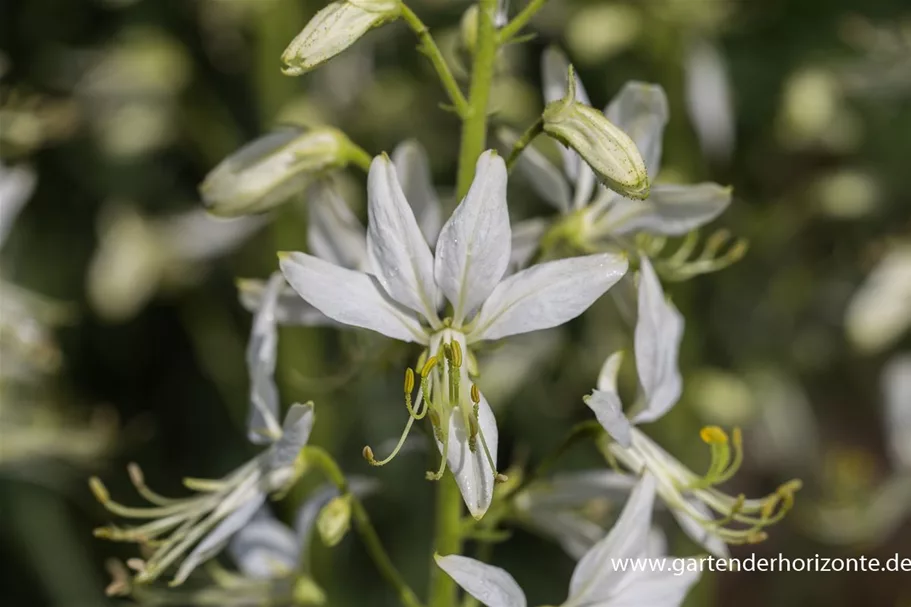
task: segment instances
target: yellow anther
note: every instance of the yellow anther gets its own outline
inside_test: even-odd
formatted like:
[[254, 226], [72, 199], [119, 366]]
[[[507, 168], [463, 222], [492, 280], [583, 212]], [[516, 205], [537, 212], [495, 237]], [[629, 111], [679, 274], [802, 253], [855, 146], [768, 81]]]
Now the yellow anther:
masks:
[[134, 462], [130, 462], [127, 467], [128, 473], [132, 483], [137, 486], [144, 486], [144, 476], [142, 472], [140, 467]]
[[369, 464], [373, 465], [377, 465], [377, 461], [375, 459], [374, 454], [371, 447], [368, 445], [363, 448], [362, 453], [363, 457]]
[[421, 377], [428, 377], [437, 363], [437, 356], [431, 356], [426, 362], [423, 367], [421, 371]]
[[757, 544], [762, 542], [768, 539], [768, 534], [763, 531], [755, 531], [747, 535], [746, 539], [747, 543], [752, 544]]
[[763, 502], [760, 512], [760, 516], [762, 520], [770, 519], [781, 500], [780, 496], [778, 494], [771, 496]]
[[792, 479], [779, 487], [776, 492], [779, 495], [783, 497], [787, 495], [791, 496], [802, 488], [802, 480], [798, 479]]
[[410, 367], [405, 370], [404, 388], [404, 392], [406, 395], [410, 395], [414, 388], [415, 380], [413, 371]]
[[742, 433], [741, 429], [739, 427], [735, 427], [732, 432], [732, 443], [736, 449], [741, 449], [743, 444]]
[[462, 350], [459, 342], [454, 340], [451, 344], [451, 357], [452, 363], [455, 367], [460, 368], [462, 364]]
[[449, 361], [452, 362], [453, 358], [452, 349], [451, 345], [448, 343], [444, 343], [443, 346], [443, 350], [445, 358]]
[[471, 384], [470, 396], [471, 400], [475, 405], [479, 405], [480, 401], [480, 393], [478, 388], [476, 384]]
[[110, 495], [103, 483], [98, 477], [91, 477], [89, 481], [89, 485], [95, 497], [100, 503], [105, 504], [110, 501]]
[[505, 474], [501, 473], [497, 473], [495, 476], [495, 483], [500, 484], [501, 484], [505, 483], [509, 481], [509, 477]]
[[727, 444], [728, 440], [727, 434], [719, 426], [705, 426], [700, 432], [700, 436], [703, 441], [708, 444]]
[[131, 558], [126, 561], [127, 567], [141, 573], [146, 571], [146, 563], [142, 559], [136, 558]]

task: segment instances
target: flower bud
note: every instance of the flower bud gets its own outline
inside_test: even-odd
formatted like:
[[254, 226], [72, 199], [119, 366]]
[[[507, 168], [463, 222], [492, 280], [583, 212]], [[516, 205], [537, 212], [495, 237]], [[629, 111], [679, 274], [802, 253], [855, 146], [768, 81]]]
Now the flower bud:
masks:
[[575, 100], [575, 77], [570, 68], [567, 96], [562, 99], [548, 103], [542, 115], [544, 132], [578, 153], [589, 165], [604, 185], [626, 197], [637, 199], [646, 199], [649, 193], [649, 181], [644, 161], [633, 140], [617, 126], [612, 123], [599, 111]]
[[351, 514], [351, 505], [352, 495], [338, 496], [329, 501], [319, 513], [317, 521], [317, 529], [324, 544], [330, 547], [337, 545], [344, 537], [350, 528]]
[[225, 159], [208, 174], [200, 187], [200, 193], [209, 213], [229, 217], [265, 211], [278, 205], [304, 189], [316, 173], [348, 164], [350, 143], [344, 134], [333, 128], [321, 127], [304, 131], [290, 128], [271, 133], [249, 143]]
[[399, 17], [400, 13], [400, 0], [341, 0], [331, 3], [317, 13], [289, 45], [282, 55], [283, 71], [286, 75], [296, 76], [304, 74], [348, 48], [369, 30]]

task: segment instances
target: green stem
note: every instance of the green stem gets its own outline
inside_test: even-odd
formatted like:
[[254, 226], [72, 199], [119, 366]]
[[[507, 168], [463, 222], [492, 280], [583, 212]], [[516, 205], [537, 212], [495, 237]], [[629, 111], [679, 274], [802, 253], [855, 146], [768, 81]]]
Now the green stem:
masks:
[[329, 481], [335, 485], [342, 494], [350, 496], [353, 516], [356, 528], [377, 568], [389, 584], [394, 587], [398, 594], [401, 603], [407, 607], [422, 607], [421, 603], [415, 594], [392, 563], [390, 557], [383, 547], [378, 535], [370, 520], [367, 512], [360, 500], [350, 492], [347, 481], [343, 473], [331, 456], [324, 449], [313, 446], [306, 446], [302, 453], [307, 464], [314, 465], [320, 469]]
[[511, 169], [524, 149], [540, 134], [543, 132], [543, 117], [539, 117], [522, 135], [515, 143], [506, 161], [507, 169]]
[[458, 198], [464, 197], [471, 184], [477, 159], [484, 150], [487, 132], [487, 111], [494, 71], [494, 65], [498, 46], [497, 35], [493, 22], [497, 4], [496, 0], [479, 0], [478, 35], [474, 58], [469, 96], [469, 111], [463, 119], [457, 183]]
[[418, 37], [422, 46], [422, 51], [431, 61], [458, 115], [464, 118], [470, 111], [469, 103], [462, 92], [440, 50], [427, 27], [409, 7], [401, 3], [401, 16]]
[[[462, 508], [462, 499], [460, 491], [451, 472], [447, 471], [437, 483], [438, 487], [436, 503], [436, 521], [434, 551], [441, 555], [461, 554], [462, 544], [460, 531]], [[433, 562], [431, 567], [429, 607], [449, 607], [455, 605], [455, 596], [456, 587], [454, 581]]]
[[355, 143], [349, 141], [347, 152], [348, 160], [360, 168], [365, 172], [368, 172], [372, 161], [371, 155]]
[[509, 43], [528, 23], [531, 19], [543, 6], [547, 0], [531, 0], [521, 12], [501, 29], [498, 33], [498, 43], [501, 45]]

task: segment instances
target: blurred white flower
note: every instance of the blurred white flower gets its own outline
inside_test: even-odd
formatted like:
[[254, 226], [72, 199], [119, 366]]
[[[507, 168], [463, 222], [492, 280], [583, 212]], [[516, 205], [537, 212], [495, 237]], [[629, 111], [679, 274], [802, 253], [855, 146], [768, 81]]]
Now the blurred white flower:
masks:
[[887, 252], [868, 276], [850, 301], [846, 311], [845, 324], [849, 339], [858, 349], [866, 353], [873, 353], [884, 350], [901, 338], [911, 325], [911, 244], [900, 243]]
[[[369, 329], [401, 341], [421, 343], [426, 349], [420, 364], [420, 388], [414, 409], [409, 402], [415, 381], [410, 369], [404, 385], [409, 416], [402, 441], [415, 420], [429, 413], [443, 458], [440, 470], [431, 477], [440, 478], [448, 462], [473, 517], [481, 518], [491, 502], [496, 471], [497, 430], [493, 412], [469, 376], [469, 346], [475, 343], [557, 326], [577, 317], [612, 286], [626, 271], [627, 263], [623, 257], [605, 253], [541, 264], [504, 279], [510, 259], [510, 229], [506, 203], [506, 171], [504, 161], [493, 152], [486, 152], [479, 159], [470, 191], [441, 230], [433, 253], [401, 188], [394, 164], [385, 156], [374, 158], [368, 179], [368, 257], [373, 274], [349, 270], [304, 253], [285, 254], [280, 263], [287, 281], [301, 297], [336, 322]], [[440, 318], [444, 297], [452, 304], [451, 316]], [[369, 448], [365, 449], [369, 461], [380, 466], [396, 455], [376, 463]]]
[[[617, 522], [608, 534], [591, 548], [578, 562], [569, 585], [569, 596], [560, 607], [624, 607], [630, 605], [647, 605], [651, 607], [676, 607], [681, 605], [689, 590], [699, 577], [699, 571], [695, 564], [674, 570], [668, 559], [664, 559], [664, 571], [657, 571], [643, 566], [632, 566], [630, 561], [649, 558], [650, 523], [656, 488], [656, 479], [646, 472], [633, 490]], [[511, 575], [500, 568], [460, 555], [435, 555], [436, 563], [467, 592], [488, 607], [526, 607], [527, 601], [524, 593]], [[655, 570], [663, 568], [656, 562], [662, 559], [652, 557]]]
[[689, 115], [700, 144], [703, 154], [715, 160], [727, 162], [730, 158], [735, 142], [735, 118], [730, 79], [724, 56], [714, 44], [704, 39], [696, 39], [689, 46], [686, 53], [685, 70], [685, 99]]

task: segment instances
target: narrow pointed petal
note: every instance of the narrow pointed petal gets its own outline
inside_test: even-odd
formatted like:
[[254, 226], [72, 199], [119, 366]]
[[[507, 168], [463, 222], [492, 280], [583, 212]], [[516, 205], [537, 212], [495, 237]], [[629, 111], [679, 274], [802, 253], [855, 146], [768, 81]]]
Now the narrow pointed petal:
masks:
[[625, 256], [605, 253], [554, 261], [536, 265], [511, 276], [499, 284], [484, 304], [469, 335], [469, 342], [493, 339], [558, 326], [580, 315], [623, 276], [629, 266]]
[[905, 354], [892, 359], [887, 365], [883, 373], [882, 384], [885, 402], [885, 415], [892, 456], [895, 462], [907, 470], [911, 470], [911, 354]]
[[[563, 173], [540, 151], [533, 146], [527, 146], [520, 155], [515, 165], [515, 169], [529, 184], [534, 191], [546, 202], [554, 207], [562, 214], [569, 213], [571, 205], [570, 185]], [[500, 135], [506, 145], [513, 146], [520, 137], [515, 133], [505, 129], [500, 131]]]
[[708, 182], [692, 185], [681, 185], [661, 184], [652, 186], [649, 198], [642, 201], [623, 199], [616, 202], [598, 221], [598, 230], [614, 235], [622, 235], [637, 232], [671, 236], [683, 235], [710, 222], [719, 216], [729, 206], [732, 196], [731, 188]]
[[657, 275], [647, 258], [642, 256], [639, 283], [638, 317], [634, 337], [636, 362], [641, 386], [645, 396], [645, 407], [632, 418], [634, 424], [655, 421], [664, 415], [678, 400], [682, 391], [682, 379], [678, 366], [679, 350], [684, 328], [684, 318], [666, 298]]
[[725, 59], [716, 45], [705, 39], [696, 39], [687, 50], [685, 61], [685, 98], [688, 114], [699, 141], [703, 154], [715, 160], [728, 161], [733, 150], [736, 136], [736, 120], [733, 100], [731, 79]]
[[399, 183], [395, 168], [390, 159], [384, 155], [375, 157], [371, 165], [368, 178], [368, 250], [374, 274], [389, 296], [398, 302], [430, 319], [436, 318], [437, 290], [433, 270], [433, 255], [422, 233]]
[[668, 101], [663, 88], [659, 85], [633, 81], [627, 83], [614, 98], [605, 110], [605, 117], [629, 135], [642, 155], [650, 181], [654, 180], [660, 168], [663, 132], [669, 117]]
[[239, 531], [230, 542], [228, 549], [238, 568], [245, 576], [258, 579], [268, 579], [282, 573], [289, 573], [296, 569], [301, 548], [293, 531], [287, 526], [275, 519], [265, 505], [252, 521]]
[[301, 297], [325, 315], [339, 323], [372, 330], [391, 338], [409, 342], [426, 343], [426, 336], [417, 318], [409, 311], [388, 298], [374, 278], [364, 273], [342, 268], [306, 254], [295, 252], [287, 255], [280, 263], [283, 274], [290, 285]]
[[254, 316], [251, 333], [246, 352], [246, 361], [250, 380], [249, 397], [250, 406], [247, 424], [248, 439], [255, 444], [263, 444], [272, 442], [279, 436], [281, 431], [278, 420], [278, 393], [274, 378], [277, 355], [277, 345], [278, 339], [275, 309], [279, 294], [284, 286], [284, 280], [280, 272], [275, 272], [270, 278], [263, 293], [259, 308]]
[[254, 494], [243, 497], [244, 501], [209, 533], [182, 562], [174, 578], [172, 584], [176, 585], [182, 583], [198, 566], [215, 556], [223, 549], [233, 536], [248, 524], [266, 500], [266, 494], [258, 491]]
[[[492, 502], [496, 471], [488, 460], [479, 435], [476, 441], [476, 448], [472, 453], [469, 443], [469, 430], [465, 425], [459, 410], [455, 409], [452, 413], [449, 425], [449, 436], [448, 467], [454, 476], [470, 514], [476, 519], [480, 519], [486, 512]], [[483, 434], [495, 467], [497, 461], [498, 433], [495, 417], [483, 394], [480, 394], [479, 423], [480, 430]], [[443, 450], [443, 444], [437, 441], [441, 454]]]
[[337, 191], [326, 183], [318, 183], [311, 187], [308, 193], [309, 222], [308, 227], [308, 245], [313, 255], [339, 266], [350, 269], [365, 270], [367, 257], [366, 244], [366, 230]]
[[434, 558], [438, 566], [446, 572], [461, 587], [469, 594], [488, 607], [526, 607], [527, 603], [525, 595], [513, 577], [503, 569], [481, 562], [471, 558], [458, 555], [449, 555], [443, 556], [436, 554]]
[[[336, 325], [335, 321], [327, 317], [303, 299], [289, 286], [285, 284], [278, 295], [275, 305], [274, 313], [277, 325], [322, 326]], [[239, 300], [241, 304], [247, 311], [255, 312], [260, 308], [266, 283], [260, 280], [252, 280], [244, 279], [237, 282]]]
[[487, 151], [480, 156], [476, 166], [475, 176], [468, 193], [442, 228], [436, 249], [435, 272], [436, 281], [455, 309], [454, 319], [457, 324], [472, 314], [491, 293], [503, 277], [509, 263], [511, 234], [506, 201], [507, 175], [504, 160], [493, 151]]
[[433, 184], [428, 156], [423, 146], [417, 140], [407, 140], [396, 147], [392, 154], [392, 159], [398, 178], [408, 202], [411, 206], [418, 224], [427, 241], [431, 247], [435, 245], [442, 223], [442, 210], [440, 201]]
[[621, 445], [626, 448], [631, 447], [631, 439], [632, 426], [623, 411], [623, 405], [617, 390], [616, 380], [618, 372], [623, 360], [623, 352], [616, 352], [605, 361], [598, 379], [598, 388], [583, 400], [595, 414], [598, 421], [609, 435]]
[[[613, 560], [643, 557], [648, 547], [651, 521], [656, 489], [656, 479], [647, 471], [633, 490], [616, 523], [606, 537], [595, 545], [578, 563], [573, 573], [570, 585], [568, 604], [579, 605], [600, 605], [599, 601], [608, 601], [620, 591], [634, 573], [613, 568]], [[651, 603], [643, 603], [651, 607]]]
[[306, 444], [311, 433], [315, 417], [312, 403], [300, 404], [295, 403], [289, 408], [283, 423], [281, 436], [273, 447], [270, 463], [273, 471], [291, 466], [301, 450]]
[[[711, 554], [719, 558], [726, 558], [731, 556], [726, 542], [716, 534], [712, 533], [702, 524], [683, 511], [676, 508], [670, 508], [671, 512], [687, 536]], [[692, 508], [698, 511], [703, 519], [709, 520], [715, 517], [712, 510], [698, 499], [690, 498], [686, 500]]]

